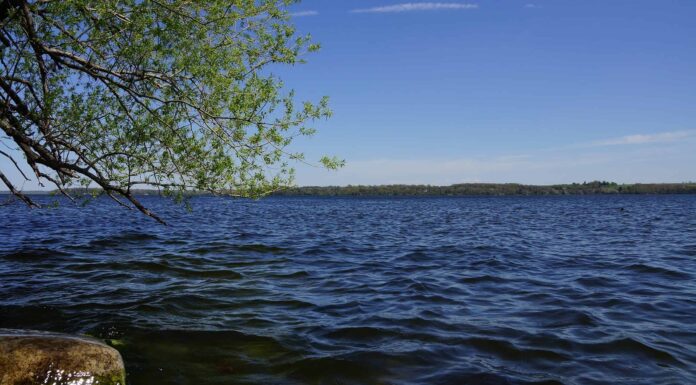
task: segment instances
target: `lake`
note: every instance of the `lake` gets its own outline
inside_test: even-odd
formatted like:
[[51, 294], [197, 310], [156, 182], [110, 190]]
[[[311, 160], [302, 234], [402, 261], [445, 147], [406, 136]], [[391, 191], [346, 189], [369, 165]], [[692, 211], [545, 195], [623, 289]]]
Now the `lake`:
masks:
[[[171, 223], [168, 227], [102, 199], [83, 207], [65, 203], [54, 209], [30, 210], [19, 204], [0, 207], [0, 327], [36, 329], [88, 334], [108, 340], [125, 358], [129, 385], [176, 384], [696, 384], [696, 195], [633, 196], [477, 197], [439, 198], [272, 198], [256, 201], [203, 197], [193, 198], [191, 213], [161, 198], [144, 197], [143, 202]], [[44, 203], [55, 198], [36, 197]]]

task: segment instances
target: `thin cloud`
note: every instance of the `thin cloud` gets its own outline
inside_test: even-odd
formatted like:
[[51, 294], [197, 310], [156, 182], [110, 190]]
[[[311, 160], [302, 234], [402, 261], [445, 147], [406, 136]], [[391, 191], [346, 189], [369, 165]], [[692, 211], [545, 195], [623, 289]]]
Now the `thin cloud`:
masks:
[[696, 130], [687, 130], [685, 131], [679, 131], [650, 134], [641, 134], [631, 135], [600, 141], [593, 142], [593, 146], [605, 146], [628, 145], [635, 145], [657, 143], [671, 142], [696, 136]]
[[528, 3], [523, 7], [528, 8], [542, 8], [538, 5], [533, 3]]
[[295, 12], [290, 14], [290, 16], [295, 17], [300, 17], [315, 16], [319, 15], [319, 12], [314, 10], [309, 10], [307, 11], [301, 11]]
[[478, 4], [453, 3], [433, 2], [422, 2], [420, 3], [404, 3], [392, 5], [352, 10], [351, 13], [397, 13], [419, 11], [453, 10], [469, 10], [479, 8]]
[[597, 180], [607, 180], [623, 183], [662, 183], [694, 180], [695, 172], [692, 166], [696, 160], [696, 152], [692, 151], [692, 143], [685, 143], [675, 146], [632, 146], [584, 148], [580, 147], [560, 149], [556, 151], [534, 151], [524, 154], [512, 154], [501, 156], [483, 156], [444, 158], [393, 158], [348, 160], [346, 166], [338, 171], [329, 173], [323, 170], [308, 166], [298, 172], [298, 185], [344, 185], [419, 184], [448, 185], [456, 183], [475, 182], [542, 184], [568, 183]]

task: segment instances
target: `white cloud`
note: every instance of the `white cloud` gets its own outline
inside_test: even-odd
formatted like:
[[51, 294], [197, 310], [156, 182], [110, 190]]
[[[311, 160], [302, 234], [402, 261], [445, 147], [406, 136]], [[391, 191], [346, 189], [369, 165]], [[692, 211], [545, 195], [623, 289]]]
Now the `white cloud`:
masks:
[[[696, 172], [692, 166], [696, 160], [696, 152], [693, 147], [696, 136], [696, 130], [658, 133], [647, 135], [631, 135], [588, 143], [570, 144], [566, 146], [531, 150], [526, 153], [497, 156], [480, 156], [444, 158], [415, 158], [347, 159], [346, 167], [334, 172], [328, 172], [312, 167], [298, 167], [298, 185], [397, 184], [422, 184], [445, 185], [470, 182], [484, 182], [540, 184], [570, 183], [597, 180], [608, 180], [623, 183], [679, 182], [696, 180]], [[670, 145], [649, 145], [670, 142]]]
[[319, 172], [307, 169], [300, 171], [298, 181], [299, 185], [335, 185], [358, 184], [374, 185], [385, 184], [419, 184], [448, 185], [458, 183], [487, 182], [509, 182], [546, 184], [558, 181], [566, 181], [568, 170], [582, 168], [596, 168], [606, 160], [594, 154], [572, 157], [554, 155], [546, 157], [525, 155], [513, 156], [440, 159], [382, 159], [347, 161], [346, 167], [335, 172]]
[[523, 7], [528, 8], [542, 8], [538, 5], [533, 3], [528, 3]]
[[478, 4], [453, 3], [433, 2], [422, 2], [420, 3], [405, 3], [361, 9], [357, 9], [350, 11], [353, 13], [397, 13], [415, 11], [453, 10], [463, 10], [478, 9]]
[[541, 184], [570, 183], [597, 180], [607, 180], [622, 183], [664, 183], [696, 180], [696, 173], [692, 166], [696, 160], [696, 152], [692, 151], [690, 143], [674, 147], [623, 147], [619, 149], [598, 148], [594, 150], [582, 149], [532, 153], [518, 156], [479, 157], [440, 159], [395, 159], [347, 160], [346, 167], [336, 171], [326, 171], [315, 168], [298, 168], [298, 185], [341, 185], [421, 184], [444, 185], [478, 182]]
[[293, 17], [297, 17], [314, 16], [319, 15], [319, 12], [314, 10], [309, 10], [307, 11], [300, 11], [289, 14]]
[[666, 132], [653, 134], [642, 134], [630, 135], [617, 138], [593, 142], [593, 146], [604, 146], [627, 145], [632, 145], [671, 142], [673, 142], [681, 139], [685, 139], [696, 135], [696, 130], [687, 130], [683, 131]]

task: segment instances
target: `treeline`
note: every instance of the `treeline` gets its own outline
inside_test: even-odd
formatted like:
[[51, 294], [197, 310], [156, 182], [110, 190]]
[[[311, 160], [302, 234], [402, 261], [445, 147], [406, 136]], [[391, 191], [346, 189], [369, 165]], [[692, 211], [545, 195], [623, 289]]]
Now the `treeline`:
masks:
[[456, 184], [448, 186], [416, 185], [389, 185], [367, 186], [363, 185], [333, 186], [311, 186], [290, 188], [274, 193], [275, 196], [456, 196], [479, 195], [499, 196], [512, 195], [581, 195], [604, 194], [696, 194], [696, 183], [652, 184], [619, 184], [611, 182], [596, 181], [592, 182], [552, 185], [526, 185], [510, 183], [505, 184], [479, 183]]
[[[371, 185], [325, 186], [310, 186], [288, 188], [269, 194], [273, 196], [472, 196], [476, 195], [491, 196], [524, 195], [586, 195], [609, 194], [696, 194], [696, 183], [665, 183], [643, 184], [618, 184], [613, 182], [599, 181], [592, 182], [550, 185], [527, 185], [511, 183], [500, 184], [490, 183], [468, 183], [445, 186], [421, 185]], [[71, 195], [99, 195], [103, 190], [92, 188], [67, 189]], [[161, 195], [157, 190], [133, 190], [134, 195]], [[191, 196], [206, 196], [212, 194], [205, 192], [189, 191], [184, 195]], [[55, 194], [59, 191], [30, 192], [32, 194]]]

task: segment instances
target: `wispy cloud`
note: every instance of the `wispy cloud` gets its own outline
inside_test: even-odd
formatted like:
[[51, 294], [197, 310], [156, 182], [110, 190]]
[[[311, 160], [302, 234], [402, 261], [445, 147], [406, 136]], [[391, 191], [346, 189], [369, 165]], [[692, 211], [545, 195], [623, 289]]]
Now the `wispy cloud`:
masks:
[[301, 11], [295, 12], [290, 14], [291, 17], [298, 17], [315, 16], [319, 15], [319, 12], [314, 10], [309, 10], [305, 11]]
[[405, 3], [368, 8], [351, 10], [352, 13], [396, 13], [418, 11], [452, 10], [469, 10], [478, 8], [478, 4], [455, 3], [433, 2], [420, 2], [418, 3]]
[[503, 156], [479, 156], [444, 158], [392, 158], [353, 160], [348, 159], [345, 167], [334, 173], [308, 166], [298, 172], [298, 185], [394, 184], [422, 184], [445, 185], [468, 182], [482, 182], [546, 184], [567, 183], [597, 180], [609, 180], [621, 183], [682, 182], [696, 179], [696, 173], [692, 166], [696, 160], [693, 144], [685, 142], [674, 146], [632, 146], [584, 148], [580, 147], [559, 149], [555, 151], [532, 151], [525, 154], [514, 154]]
[[580, 150], [551, 153], [531, 153], [525, 156], [452, 158], [448, 159], [396, 159], [348, 160], [346, 166], [337, 172], [327, 173], [322, 171], [308, 170], [299, 171], [298, 183], [302, 185], [391, 184], [422, 184], [445, 185], [470, 182], [524, 183], [539, 184], [569, 183], [596, 180], [608, 180], [620, 182], [676, 182], [694, 180], [695, 173], [690, 165], [696, 160], [696, 154], [683, 148], [675, 150], [665, 149], [649, 149], [627, 147], [620, 151], [594, 151]]
[[604, 146], [627, 145], [633, 145], [657, 143], [671, 142], [696, 136], [696, 130], [686, 130], [682, 131], [667, 132], [652, 134], [641, 134], [631, 135], [605, 140], [593, 142], [593, 146]]
[[538, 5], [533, 3], [528, 3], [523, 6], [526, 8], [530, 8], [528, 9], [535, 8], [540, 8], [542, 7]]
[[[625, 183], [678, 182], [696, 180], [696, 172], [692, 166], [696, 160], [696, 153], [693, 149], [696, 133], [696, 129], [649, 134], [630, 135], [591, 142], [579, 143], [558, 147], [530, 149], [525, 153], [513, 153], [490, 156], [483, 155], [445, 158], [412, 157], [408, 158], [348, 159], [346, 166], [338, 171], [329, 173], [313, 167], [307, 167], [298, 173], [298, 184], [304, 185], [389, 184], [425, 184], [444, 185], [467, 182], [510, 182], [540, 184], [569, 183], [596, 180], [608, 180]], [[671, 145], [652, 145], [669, 142]]]

